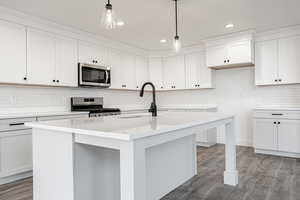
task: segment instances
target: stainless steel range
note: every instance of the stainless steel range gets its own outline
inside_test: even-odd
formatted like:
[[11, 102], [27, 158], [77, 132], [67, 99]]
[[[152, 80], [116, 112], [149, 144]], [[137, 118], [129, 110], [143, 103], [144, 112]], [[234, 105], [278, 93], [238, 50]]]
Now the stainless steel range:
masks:
[[74, 112], [89, 112], [89, 117], [98, 117], [112, 115], [118, 115], [121, 113], [119, 108], [103, 108], [103, 98], [101, 97], [93, 97], [89, 98], [85, 97], [72, 97], [71, 100], [71, 111]]

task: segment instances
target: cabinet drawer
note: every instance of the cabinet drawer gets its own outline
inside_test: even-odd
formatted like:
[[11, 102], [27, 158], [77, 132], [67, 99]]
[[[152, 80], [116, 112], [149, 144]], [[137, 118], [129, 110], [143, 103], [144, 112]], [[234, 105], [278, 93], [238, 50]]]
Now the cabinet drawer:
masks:
[[271, 119], [269, 118], [276, 119], [300, 119], [300, 111], [295, 111], [277, 110], [269, 110], [267, 111], [255, 111], [254, 113], [254, 117], [257, 118], [264, 118]]
[[24, 123], [29, 122], [36, 121], [36, 118], [17, 118], [15, 119], [10, 119], [0, 120], [0, 132], [10, 131], [19, 130], [30, 129], [30, 128], [25, 126]]

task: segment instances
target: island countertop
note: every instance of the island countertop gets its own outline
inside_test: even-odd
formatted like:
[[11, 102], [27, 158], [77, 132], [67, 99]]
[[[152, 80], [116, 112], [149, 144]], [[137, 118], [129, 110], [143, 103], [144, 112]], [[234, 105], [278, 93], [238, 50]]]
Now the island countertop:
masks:
[[53, 130], [63, 132], [88, 135], [114, 139], [124, 140], [128, 141], [173, 131], [191, 127], [204, 124], [233, 118], [233, 115], [228, 115], [219, 113], [203, 112], [169, 112], [159, 112], [157, 117], [152, 117], [149, 113], [109, 116], [94, 118], [80, 118], [60, 120], [40, 122], [34, 122], [26, 123], [25, 125], [33, 128]]

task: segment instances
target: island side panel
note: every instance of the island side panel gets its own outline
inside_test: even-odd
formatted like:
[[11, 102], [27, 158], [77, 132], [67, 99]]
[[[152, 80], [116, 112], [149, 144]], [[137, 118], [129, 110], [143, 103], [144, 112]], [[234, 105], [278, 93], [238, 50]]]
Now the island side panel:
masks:
[[[146, 148], [146, 164], [147, 196], [147, 200], [156, 200], [160, 199], [167, 194], [190, 179], [198, 173], [196, 168], [197, 164], [196, 159], [196, 138], [194, 134], [187, 136]], [[192, 129], [176, 131], [172, 134], [180, 134], [186, 131], [192, 131]], [[164, 136], [168, 138], [168, 133], [159, 138], [163, 140]]]
[[67, 200], [74, 200], [73, 175], [73, 137], [71, 133], [67, 133], [55, 131], [33, 128], [33, 200], [56, 200], [60, 199]]
[[225, 165], [224, 180], [224, 184], [235, 186], [238, 184], [238, 172], [236, 168], [236, 144], [235, 127], [235, 123], [233, 118], [229, 123], [225, 124], [226, 134], [225, 138], [226, 142], [225, 147]]

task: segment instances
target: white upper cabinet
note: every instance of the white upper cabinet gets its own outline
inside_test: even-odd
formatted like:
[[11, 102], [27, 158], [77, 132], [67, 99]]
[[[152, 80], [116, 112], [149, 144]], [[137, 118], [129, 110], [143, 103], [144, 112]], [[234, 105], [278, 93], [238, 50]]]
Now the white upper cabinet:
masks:
[[137, 56], [135, 61], [136, 61], [135, 65], [135, 69], [136, 75], [135, 73], [136, 81], [136, 89], [140, 89], [145, 82], [149, 81], [148, 72], [148, 65], [147, 58], [139, 56]]
[[122, 88], [127, 89], [131, 89], [129, 90], [136, 89], [136, 80], [135, 73], [136, 75], [135, 68], [135, 56], [130, 54], [124, 53], [123, 52], [121, 61], [122, 65]]
[[79, 41], [79, 62], [88, 64], [101, 65], [108, 65], [108, 50], [103, 47], [101, 47], [97, 45], [86, 42]]
[[60, 37], [56, 35], [36, 30], [28, 29], [27, 63], [27, 71], [28, 83], [33, 84], [43, 85], [66, 86], [77, 86], [77, 41], [69, 38]]
[[279, 65], [278, 72], [278, 80], [280, 84], [287, 84], [300, 83], [300, 36], [295, 36], [297, 37], [286, 38], [284, 39], [280, 39], [278, 43], [278, 57], [279, 55], [278, 62], [278, 67]]
[[206, 54], [207, 66], [210, 67], [221, 66], [226, 64], [227, 60], [227, 51], [226, 46], [220, 45], [222, 46], [216, 46], [207, 48], [206, 50]]
[[27, 55], [27, 65], [28, 83], [32, 84], [47, 85], [56, 85], [55, 68], [55, 60], [56, 56], [55, 47], [55, 36], [49, 33], [44, 32], [36, 30], [29, 29], [27, 34], [28, 38]]
[[243, 36], [241, 36], [224, 39], [217, 38], [214, 40], [212, 39], [206, 42], [206, 62], [208, 67], [219, 69], [220, 68], [226, 68], [237, 67], [250, 66], [254, 64], [254, 46], [252, 42], [253, 38], [252, 34], [246, 34]]
[[164, 89], [163, 78], [163, 65], [162, 58], [149, 58], [149, 80], [154, 84], [157, 89], [158, 90], [162, 90]]
[[0, 21], [0, 63], [1, 61], [0, 70], [0, 82], [5, 83], [26, 83], [26, 78], [27, 80], [26, 73], [26, 30], [24, 26], [22, 26], [10, 23], [4, 21]]
[[163, 59], [163, 71], [164, 83], [165, 89], [169, 90], [180, 89], [185, 89], [185, 69], [184, 56], [173, 56], [171, 57], [167, 57]]
[[233, 42], [229, 43], [227, 47], [227, 58], [228, 56], [227, 64], [232, 65], [246, 64], [251, 64], [255, 63], [253, 61], [254, 52], [253, 54], [253, 47], [254, 47], [251, 40], [245, 40], [247, 41]]
[[261, 41], [256, 42], [256, 60], [255, 73], [256, 85], [270, 85], [291, 84], [300, 83], [300, 60], [299, 56], [300, 52], [300, 36], [294, 36], [290, 37], [269, 40]]
[[255, 68], [255, 79], [256, 85], [264, 85], [275, 84], [277, 80], [278, 74], [278, 41], [276, 40], [273, 40], [269, 41], [257, 42], [255, 46], [256, 57], [255, 59], [256, 63]]
[[111, 83], [111, 88], [116, 89], [129, 89], [131, 90], [136, 89], [136, 81], [135, 60], [135, 56], [122, 52], [114, 50], [113, 49], [110, 53], [109, 64], [111, 67], [111, 79], [112, 85]]
[[214, 71], [210, 68], [207, 67], [205, 61], [205, 54], [201, 52], [197, 52], [185, 55], [186, 76], [186, 87], [187, 89], [200, 88], [213, 88], [214, 86], [213, 81], [213, 77]]
[[122, 74], [122, 64], [121, 59], [122, 57], [121, 52], [115, 51], [116, 50], [111, 50], [109, 54], [109, 64], [111, 68], [111, 87], [109, 88], [118, 89], [122, 88], [122, 76], [124, 76], [124, 74]]
[[64, 38], [59, 36], [56, 40], [56, 66], [55, 70], [56, 78], [56, 82], [61, 86], [69, 86], [74, 87], [78, 86], [77, 75], [78, 77], [78, 69], [77, 65], [78, 65], [77, 45], [77, 41], [73, 39]]

